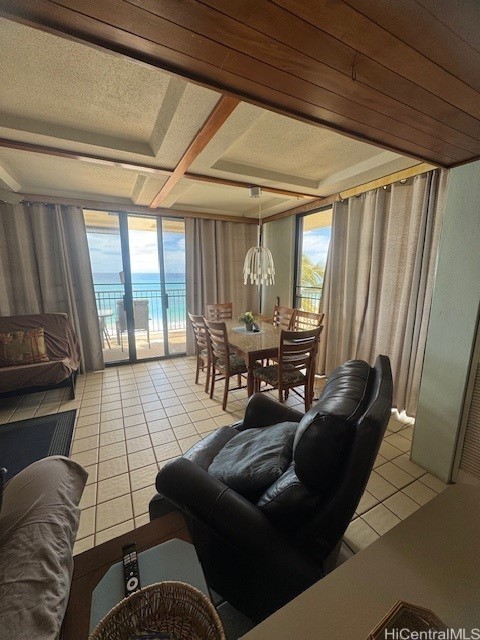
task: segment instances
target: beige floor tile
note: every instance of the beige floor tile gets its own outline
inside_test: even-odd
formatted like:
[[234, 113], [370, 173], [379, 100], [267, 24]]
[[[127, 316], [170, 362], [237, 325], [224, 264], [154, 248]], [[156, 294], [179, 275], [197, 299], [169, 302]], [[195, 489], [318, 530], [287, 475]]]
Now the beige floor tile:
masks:
[[145, 424], [146, 422], [143, 412], [141, 412], [141, 413], [124, 417], [124, 426], [126, 427], [130, 427], [138, 425]]
[[403, 470], [408, 473], [412, 476], [416, 478], [423, 476], [426, 472], [423, 468], [417, 465], [410, 460], [410, 453], [405, 453], [395, 459], [391, 462]]
[[165, 409], [166, 416], [170, 418], [174, 416], [183, 415], [183, 414], [187, 415], [184, 410], [183, 405], [178, 406], [178, 404], [173, 405], [175, 406], [170, 406]]
[[170, 442], [174, 442], [176, 439], [174, 431], [175, 430], [169, 429], [161, 431], [152, 433], [151, 432], [150, 436], [153, 446], [159, 446]]
[[81, 402], [81, 408], [93, 407], [97, 407], [99, 408], [101, 403], [101, 399], [100, 396], [98, 397], [93, 398], [85, 396], [84, 397]]
[[123, 407], [122, 411], [124, 418], [133, 416], [138, 415], [142, 417], [143, 419], [143, 410], [141, 404], [138, 404], [138, 405]]
[[196, 400], [195, 401], [189, 400], [188, 399], [183, 401], [183, 405], [185, 409], [186, 412], [188, 413], [199, 410], [204, 410], [205, 408], [200, 401]]
[[119, 457], [125, 455], [126, 449], [125, 442], [122, 441], [111, 444], [99, 447], [99, 461], [100, 463], [109, 459]]
[[113, 499], [130, 493], [129, 473], [125, 473], [119, 475], [113, 476], [107, 479], [98, 482], [97, 499], [97, 504], [108, 501]]
[[73, 556], [77, 555], [94, 547], [94, 535], [89, 536], [76, 541], [74, 545], [73, 552]]
[[105, 432], [100, 435], [100, 446], [104, 446], [116, 443], [125, 440], [125, 431], [122, 429], [117, 429], [117, 430]]
[[163, 406], [159, 399], [149, 402], [142, 402], [143, 406], [143, 409], [146, 414], [150, 412], [161, 410], [163, 413]]
[[71, 452], [74, 453], [78, 453], [89, 450], [98, 448], [99, 442], [99, 435], [94, 435], [87, 437], [82, 438], [78, 438], [78, 433], [77, 433], [72, 445]]
[[382, 501], [397, 491], [396, 487], [394, 486], [382, 477], [377, 474], [376, 471], [372, 471], [371, 475], [366, 487], [367, 491], [380, 501]]
[[126, 445], [127, 443], [127, 450], [128, 454], [143, 450], [152, 447], [152, 442], [149, 435], [141, 436], [127, 440]]
[[172, 427], [182, 426], [183, 425], [192, 423], [192, 421], [188, 413], [184, 413], [174, 416], [170, 416], [168, 419], [171, 426]]
[[98, 466], [98, 481], [99, 481], [124, 473], [128, 472], [127, 456], [120, 456], [122, 457], [115, 458], [101, 462]]
[[419, 508], [421, 506], [405, 494], [401, 492], [398, 492], [385, 500], [384, 505], [402, 520], [406, 518]]
[[88, 474], [87, 483], [85, 484], [89, 485], [95, 482], [97, 482], [98, 470], [98, 464], [88, 466], [84, 467], [85, 470]]
[[197, 430], [193, 424], [188, 424], [176, 427], [173, 430], [176, 438], [179, 439], [191, 436], [197, 436]]
[[92, 483], [85, 486], [79, 506], [82, 510], [94, 506], [96, 503], [96, 499], [97, 485], [96, 483]]
[[218, 429], [218, 426], [214, 419], [210, 418], [210, 419], [197, 422], [194, 425], [197, 432], [204, 436], [205, 434], [217, 429]]
[[121, 410], [123, 409], [120, 408], [116, 409], [107, 411], [103, 410], [102, 411], [100, 415], [100, 422], [104, 422], [121, 419], [123, 415]]
[[155, 447], [155, 455], [157, 462], [160, 462], [167, 459], [172, 458], [179, 456], [182, 452], [178, 443], [176, 442], [172, 442]]
[[386, 462], [386, 463], [376, 468], [376, 472], [388, 481], [398, 489], [400, 489], [413, 482], [415, 478], [391, 462]]
[[379, 504], [367, 512], [362, 515], [362, 517], [379, 535], [383, 535], [397, 524], [401, 522], [401, 520], [383, 504]]
[[121, 429], [124, 427], [123, 418], [116, 418], [118, 419], [108, 420], [100, 423], [100, 433], [104, 433], [110, 431]]
[[403, 492], [416, 502], [422, 506], [428, 502], [438, 494], [428, 487], [419, 480], [418, 480], [403, 489]]
[[201, 436], [199, 435], [195, 435], [185, 438], [179, 439], [178, 442], [180, 446], [182, 453], [184, 453], [190, 449], [196, 443], [201, 440]]
[[171, 395], [167, 397], [165, 397], [165, 395], [160, 394], [161, 403], [164, 408], [174, 407], [178, 406], [178, 398], [175, 393], [174, 397]]
[[439, 493], [446, 489], [449, 485], [441, 481], [441, 480], [429, 473], [427, 473], [420, 478], [421, 482], [437, 493]]
[[98, 424], [99, 420], [99, 415], [95, 414], [94, 415], [82, 416], [79, 417], [77, 421], [77, 426], [78, 428], [85, 427], [92, 425]]
[[129, 520], [108, 528], [101, 531], [97, 531], [95, 538], [95, 545], [97, 546], [107, 541], [134, 530], [134, 523], [133, 519], [129, 519]]
[[[126, 398], [122, 392], [122, 401], [123, 411], [124, 415], [134, 415], [136, 412], [136, 408], [141, 405], [139, 396], [130, 398]], [[126, 409], [130, 410], [126, 413]]]
[[128, 463], [130, 471], [146, 466], [150, 465], [155, 463], [156, 459], [154, 453], [153, 448], [149, 448], [138, 452], [132, 453], [128, 455]]
[[137, 517], [148, 513], [148, 506], [150, 501], [156, 493], [155, 487], [148, 486], [132, 493], [133, 508], [134, 516]]
[[147, 435], [149, 434], [148, 428], [146, 423], [144, 424], [140, 424], [133, 426], [125, 428], [125, 437], [127, 440]]
[[98, 449], [92, 449], [90, 450], [73, 454], [71, 456], [72, 459], [84, 467], [92, 465], [97, 463], [98, 459]]
[[218, 427], [223, 426], [228, 426], [230, 425], [236, 420], [235, 417], [227, 413], [224, 413], [224, 415], [213, 418], [214, 422], [216, 423]]
[[149, 518], [149, 514], [147, 513], [145, 514], [135, 518], [135, 528], [138, 528], [145, 525], [149, 523], [150, 519]]
[[160, 466], [156, 463], [147, 466], [139, 468], [130, 472], [130, 480], [132, 491], [136, 491], [149, 486], [153, 492], [156, 493], [155, 484], [156, 476]]
[[97, 505], [96, 528], [96, 532], [109, 528], [133, 518], [131, 494], [128, 494]]
[[403, 451], [394, 446], [387, 442], [385, 437], [379, 449], [379, 454], [387, 460], [391, 460], [401, 455], [402, 455]]
[[151, 433], [157, 432], [171, 428], [171, 424], [168, 418], [164, 418], [158, 420], [148, 421], [147, 424], [148, 431]]
[[384, 438], [384, 442], [385, 442], [400, 450], [401, 452], [405, 452], [410, 451], [411, 447], [411, 442], [407, 439], [403, 437], [400, 433], [396, 433], [388, 436]]
[[385, 458], [379, 453], [376, 458], [374, 465], [374, 469], [375, 468], [387, 462], [387, 459]]
[[[207, 407], [208, 414], [213, 417], [219, 416], [223, 416], [224, 412], [221, 405], [217, 404], [213, 405], [215, 406], [211, 406]], [[232, 406], [236, 403], [229, 403], [229, 409], [232, 410]]]
[[81, 539], [94, 534], [95, 530], [95, 515], [96, 507], [92, 506], [81, 511], [79, 528], [77, 534], [77, 540]]
[[344, 541], [351, 550], [355, 553], [365, 548], [380, 537], [362, 518], [358, 518], [351, 522], [344, 535]]
[[356, 512], [360, 515], [364, 513], [372, 508], [377, 505], [379, 501], [371, 494], [367, 491], [365, 491], [357, 507]]
[[78, 439], [97, 435], [99, 432], [99, 423], [91, 425], [84, 427], [80, 427], [76, 426], [73, 437], [74, 441]]

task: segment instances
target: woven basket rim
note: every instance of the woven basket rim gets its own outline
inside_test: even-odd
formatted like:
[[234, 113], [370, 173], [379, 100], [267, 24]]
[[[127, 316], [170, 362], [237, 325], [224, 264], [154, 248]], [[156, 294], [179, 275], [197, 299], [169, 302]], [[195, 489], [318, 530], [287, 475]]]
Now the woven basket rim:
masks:
[[149, 592], [164, 588], [181, 588], [200, 599], [203, 603], [211, 616], [213, 625], [219, 636], [219, 640], [226, 640], [225, 633], [219, 615], [210, 599], [202, 591], [190, 584], [180, 581], [170, 580], [166, 580], [150, 584], [124, 598], [113, 607], [98, 623], [90, 634], [87, 640], [96, 640], [103, 629], [117, 613], [127, 602], [131, 603], [133, 599], [143, 596]]

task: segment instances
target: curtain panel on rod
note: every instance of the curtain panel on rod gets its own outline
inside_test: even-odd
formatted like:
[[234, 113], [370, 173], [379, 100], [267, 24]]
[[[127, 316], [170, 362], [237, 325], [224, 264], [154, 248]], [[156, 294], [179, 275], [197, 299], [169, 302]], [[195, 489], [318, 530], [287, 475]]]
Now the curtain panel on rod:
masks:
[[[248, 249], [256, 244], [257, 230], [256, 225], [212, 220], [186, 218], [185, 223], [186, 245], [186, 287], [187, 309], [190, 313], [204, 315], [207, 304], [233, 301], [233, 318], [248, 310], [258, 311], [258, 290], [256, 286], [243, 283], [243, 264]], [[187, 322], [187, 353], [191, 355], [194, 351], [194, 343], [191, 328]]]
[[394, 382], [394, 404], [398, 410], [414, 416], [416, 411], [435, 273], [436, 259], [442, 221], [447, 171], [436, 170], [390, 186], [365, 193], [334, 204], [331, 242], [327, 260], [322, 305], [325, 314], [324, 329], [320, 345], [317, 370], [327, 375], [344, 360], [359, 358], [372, 363], [378, 354], [387, 354], [391, 359]]
[[65, 312], [74, 326], [81, 350], [81, 366], [83, 371], [104, 369], [101, 340], [85, 226], [81, 207], [65, 205], [47, 205], [40, 203], [28, 203], [13, 205], [0, 203], [0, 316], [56, 312]]

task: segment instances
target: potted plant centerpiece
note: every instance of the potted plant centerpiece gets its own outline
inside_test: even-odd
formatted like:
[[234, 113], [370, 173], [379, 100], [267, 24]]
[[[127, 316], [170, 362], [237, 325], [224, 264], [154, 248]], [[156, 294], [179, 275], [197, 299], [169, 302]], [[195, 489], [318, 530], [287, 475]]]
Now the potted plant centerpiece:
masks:
[[255, 321], [255, 317], [253, 313], [250, 311], [246, 311], [239, 317], [239, 321], [246, 325], [245, 326], [246, 331], [253, 331], [253, 325]]

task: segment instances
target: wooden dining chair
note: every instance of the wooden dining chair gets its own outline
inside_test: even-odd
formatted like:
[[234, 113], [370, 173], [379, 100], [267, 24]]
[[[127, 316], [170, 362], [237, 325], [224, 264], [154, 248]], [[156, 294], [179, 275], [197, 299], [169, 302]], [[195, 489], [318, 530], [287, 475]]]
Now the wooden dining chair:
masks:
[[309, 409], [313, 399], [313, 393], [317, 347], [320, 334], [323, 328], [321, 326], [307, 331], [288, 331], [282, 330], [280, 339], [279, 354], [277, 363], [263, 367], [258, 367], [254, 370], [255, 390], [260, 392], [260, 383], [263, 381], [278, 390], [279, 401], [283, 403], [287, 393], [291, 388], [298, 395], [297, 387], [304, 387], [304, 396], [305, 412]]
[[232, 301], [227, 303], [209, 304], [206, 307], [206, 320], [214, 322], [221, 321], [227, 319], [232, 319], [233, 315], [232, 308]]
[[210, 384], [211, 372], [211, 358], [207, 330], [203, 316], [199, 315], [194, 315], [188, 312], [188, 314], [193, 330], [195, 341], [196, 368], [195, 381], [197, 385], [200, 371], [204, 372], [206, 371], [205, 392], [208, 393]]
[[291, 330], [298, 331], [303, 331], [316, 328], [322, 325], [324, 314], [305, 311], [301, 309], [295, 309], [290, 327]]
[[[247, 366], [243, 358], [234, 353], [230, 350], [225, 322], [211, 322], [204, 320], [206, 325], [211, 357], [212, 377], [210, 391], [210, 398], [212, 398], [214, 393], [215, 382], [224, 378], [225, 382], [222, 408], [225, 412], [226, 409], [230, 378], [235, 375], [238, 376], [238, 385], [235, 389], [242, 388], [241, 383], [241, 375], [247, 373]], [[223, 376], [223, 378], [217, 378], [217, 373]]]
[[278, 305], [275, 305], [274, 309], [273, 320], [273, 324], [275, 327], [287, 330], [291, 329], [292, 320], [294, 315], [294, 310], [295, 309]]

